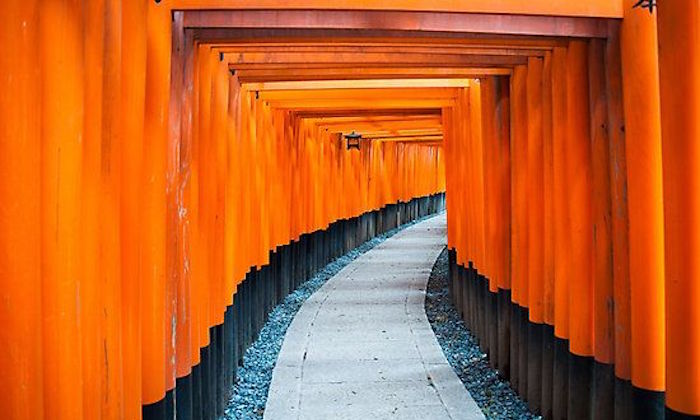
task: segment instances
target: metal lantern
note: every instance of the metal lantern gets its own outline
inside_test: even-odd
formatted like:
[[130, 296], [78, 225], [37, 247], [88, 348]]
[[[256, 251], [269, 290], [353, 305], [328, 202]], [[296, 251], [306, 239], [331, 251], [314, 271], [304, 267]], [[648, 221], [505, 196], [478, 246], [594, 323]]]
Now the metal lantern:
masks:
[[362, 135], [357, 133], [353, 130], [351, 133], [347, 134], [344, 135], [345, 138], [347, 143], [346, 146], [347, 150], [353, 149], [354, 148], [358, 150], [360, 149], [360, 140], [362, 137]]

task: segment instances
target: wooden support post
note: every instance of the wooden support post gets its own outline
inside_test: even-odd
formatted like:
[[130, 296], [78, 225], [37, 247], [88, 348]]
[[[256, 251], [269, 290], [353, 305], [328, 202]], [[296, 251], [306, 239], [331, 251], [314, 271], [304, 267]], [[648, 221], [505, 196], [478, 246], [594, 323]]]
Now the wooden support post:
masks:
[[[3, 350], [3, 356], [0, 360], [0, 411], [8, 420], [39, 419], [44, 418], [44, 379], [42, 327], [44, 311], [42, 304], [41, 251], [41, 166], [42, 149], [41, 138], [41, 73], [43, 58], [37, 62], [36, 51], [39, 41], [39, 15], [53, 12], [53, 7], [42, 11], [38, 1], [15, 0], [3, 4], [3, 12], [0, 18], [0, 42], [3, 46], [0, 62], [4, 75], [0, 80], [0, 178], [0, 297], [3, 303], [0, 307], [0, 346]], [[50, 44], [41, 49], [42, 54], [52, 54]]]
[[555, 279], [554, 275], [555, 255], [554, 226], [554, 198], [553, 194], [554, 182], [553, 142], [552, 75], [552, 52], [547, 52], [543, 59], [542, 88], [542, 101], [543, 185], [543, 307], [542, 356], [542, 376], [541, 415], [546, 418], [552, 418], [553, 402], [554, 355], [555, 289]]
[[656, 23], [655, 16], [637, 8], [633, 8], [634, 0], [624, 0], [625, 14], [620, 33], [627, 164], [629, 222], [629, 244], [631, 311], [631, 371], [633, 390], [633, 417], [663, 418], [663, 393], [665, 386], [664, 238], [662, 166]]
[[157, 4], [149, 1], [147, 16], [148, 39], [147, 44], [146, 91], [143, 152], [144, 156], [141, 183], [141, 210], [143, 222], [141, 233], [142, 255], [139, 275], [142, 285], [142, 350], [144, 419], [164, 415], [168, 371], [166, 367], [166, 283], [167, 279], [166, 254], [166, 190], [168, 94], [170, 87], [170, 16]]
[[553, 373], [552, 412], [553, 417], [558, 419], [567, 417], [568, 391], [568, 360], [569, 318], [570, 256], [568, 202], [567, 194], [568, 188], [566, 173], [567, 164], [565, 146], [568, 135], [567, 117], [567, 50], [562, 47], [553, 48], [552, 59], [552, 137], [553, 209], [554, 263], [554, 326], [555, 344]]
[[630, 287], [629, 244], [629, 218], [627, 194], [627, 179], [623, 95], [620, 48], [620, 24], [612, 21], [609, 25], [605, 56], [606, 88], [608, 104], [608, 132], [609, 140], [611, 199], [611, 215], [613, 270], [613, 294], [614, 346], [615, 394], [614, 398], [615, 408], [614, 418], [631, 418], [631, 370]]
[[594, 283], [592, 265], [593, 261], [592, 244], [592, 172], [590, 138], [588, 62], [588, 49], [585, 41], [573, 41], [569, 44], [567, 60], [567, 108], [568, 138], [565, 142], [567, 195], [570, 203], [568, 207], [570, 240], [569, 303], [570, 358], [569, 365], [569, 397], [568, 412], [570, 418], [587, 418], [590, 414], [590, 403], [593, 366], [593, 303]]
[[700, 22], [700, 5], [692, 1], [659, 2], [658, 20], [661, 121], [663, 152], [665, 234], [666, 314], [667, 337], [666, 342], [666, 404], [668, 408], [667, 418], [689, 418], [700, 415], [700, 296], [700, 150], [700, 85], [697, 78], [700, 71], [700, 39], [698, 33]]
[[609, 143], [608, 130], [608, 104], [605, 71], [605, 45], [604, 40], [590, 40], [588, 50], [590, 125], [593, 186], [593, 201], [592, 206], [593, 228], [591, 233], [593, 242], [594, 319], [594, 376], [593, 415], [597, 418], [610, 418], [614, 416], [614, 375], [612, 363], [614, 359], [613, 290], [611, 204]]
[[139, 239], [142, 223], [140, 212], [141, 195], [140, 190], [144, 125], [146, 49], [146, 23], [147, 6], [145, 2], [123, 2], [122, 7], [122, 20], [134, 26], [129, 30], [122, 30], [121, 94], [122, 110], [129, 110], [121, 113], [122, 145], [121, 150], [121, 208], [120, 213], [121, 227], [120, 244], [121, 248], [122, 340], [122, 351], [124, 387], [124, 402], [123, 406], [125, 418], [136, 418], [141, 415], [142, 382], [141, 309], [141, 288], [139, 263], [141, 252], [141, 245]]
[[543, 118], [543, 59], [534, 57], [528, 59], [526, 88], [527, 106], [527, 142], [525, 158], [527, 162], [527, 240], [527, 271], [528, 285], [527, 289], [529, 313], [528, 320], [527, 394], [526, 399], [531, 410], [536, 413], [540, 413], [542, 400], [542, 340], [544, 316], [544, 161]]
[[[66, 0], [43, 5], [40, 15], [40, 66], [51, 71], [42, 71], [41, 86], [42, 105], [41, 110], [42, 142], [41, 167], [41, 267], [42, 285], [44, 394], [45, 416], [58, 420], [83, 419], [81, 340], [78, 307], [81, 275], [79, 234], [81, 222], [81, 183], [83, 151], [82, 146], [84, 115], [84, 61], [83, 34], [84, 26], [82, 4], [77, 1]], [[57, 39], [63, 40], [59, 49], [55, 44]]]

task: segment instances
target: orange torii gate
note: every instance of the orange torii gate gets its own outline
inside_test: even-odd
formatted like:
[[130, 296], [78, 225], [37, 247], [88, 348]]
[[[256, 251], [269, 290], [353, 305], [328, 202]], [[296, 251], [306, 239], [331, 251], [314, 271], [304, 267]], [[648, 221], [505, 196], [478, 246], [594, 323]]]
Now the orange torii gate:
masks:
[[[2, 6], [0, 104], [0, 349], [0, 411], [9, 419], [171, 418], [176, 399], [178, 419], [215, 415], [222, 407], [239, 352], [251, 341], [273, 299], [259, 286], [272, 284], [278, 269], [291, 270], [298, 282], [329, 258], [385, 228], [439, 206], [439, 194], [446, 190], [454, 299], [491, 360], [535, 410], [555, 418], [662, 418], [700, 415], [700, 221], [698, 173], [697, 5], [690, 1], [660, 1], [653, 13], [634, 7], [636, 0], [575, 2], [491, 1], [403, 0], [399, 2], [302, 0], [290, 5], [274, 0], [175, 0], [151, 1], [11, 0]], [[345, 150], [342, 135], [359, 126], [367, 134], [359, 153]], [[363, 80], [414, 79], [427, 79], [419, 86], [376, 87]], [[438, 128], [441, 135], [410, 135], [407, 130]], [[445, 79], [472, 79], [460, 86]], [[373, 124], [390, 115], [392, 123]], [[317, 79], [330, 84], [303, 85]], [[252, 304], [261, 294], [269, 300]]]

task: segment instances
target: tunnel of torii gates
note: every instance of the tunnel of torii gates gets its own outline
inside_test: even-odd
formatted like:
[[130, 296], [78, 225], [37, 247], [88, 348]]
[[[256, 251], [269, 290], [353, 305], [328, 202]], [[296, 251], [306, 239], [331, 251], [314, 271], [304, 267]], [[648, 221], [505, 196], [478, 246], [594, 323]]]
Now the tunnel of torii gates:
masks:
[[[516, 0], [455, 2], [446, 0], [359, 1], [195, 0], [4, 0], [0, 6], [0, 414], [3, 419], [165, 419], [216, 418], [225, 406], [241, 355], [259, 331], [269, 309], [326, 263], [371, 237], [415, 218], [442, 210], [446, 198], [452, 298], [492, 363], [534, 410], [549, 418], [689, 418], [700, 414], [700, 5], [692, 0], [662, 0], [650, 11], [647, 2]], [[345, 134], [361, 134], [359, 149], [348, 147]]]

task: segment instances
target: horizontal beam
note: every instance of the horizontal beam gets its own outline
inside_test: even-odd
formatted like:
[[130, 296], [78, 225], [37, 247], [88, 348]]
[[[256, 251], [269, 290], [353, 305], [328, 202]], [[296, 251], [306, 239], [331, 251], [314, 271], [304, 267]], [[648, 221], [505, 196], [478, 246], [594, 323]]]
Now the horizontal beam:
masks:
[[331, 63], [342, 66], [363, 65], [368, 65], [372, 64], [384, 67], [389, 63], [393, 65], [408, 65], [412, 66], [438, 64], [444, 66], [510, 66], [527, 64], [527, 56], [515, 55], [469, 54], [398, 53], [365, 53], [361, 54], [351, 53], [257, 53], [252, 52], [248, 53], [223, 53], [223, 60], [227, 62], [232, 69], [256, 68], [254, 65], [262, 65], [266, 67], [274, 65], [285, 66], [293, 65], [304, 68], [311, 68], [314, 64], [326, 66]]
[[533, 16], [478, 13], [407, 12], [401, 11], [314, 10], [198, 10], [185, 12], [183, 25], [187, 28], [308, 28], [327, 29], [428, 31], [509, 35], [559, 36], [606, 38], [607, 34], [607, 19], [584, 17]]
[[292, 2], [285, 0], [238, 0], [234, 2], [227, 0], [170, 0], [165, 3], [173, 9], [301, 9], [354, 10], [358, 9], [373, 10], [429, 11], [452, 12], [537, 15], [550, 16], [587, 16], [617, 18], [623, 18], [623, 0], [554, 1], [550, 0], [473, 0], [457, 2], [453, 0], [394, 0], [390, 2], [383, 0], [367, 0], [363, 1], [351, 0], [296, 0]]
[[216, 45], [260, 45], [269, 44], [273, 45], [284, 44], [314, 45], [320, 42], [325, 45], [334, 44], [360, 44], [364, 45], [387, 44], [418, 45], [448, 45], [521, 48], [542, 48], [565, 47], [570, 39], [565, 36], [538, 36], [449, 32], [432, 31], [430, 32], [418, 31], [370, 29], [363, 30], [308, 28], [222, 28], [190, 28], [185, 30], [186, 34], [200, 43]]
[[417, 87], [410, 89], [391, 88], [355, 89], [335, 89], [313, 90], [278, 90], [258, 91], [259, 98], [266, 101], [291, 100], [312, 100], [316, 101], [354, 99], [359, 100], [372, 101], [376, 99], [402, 99], [406, 100], [421, 99], [455, 99], [460, 88], [452, 87]]
[[337, 132], [342, 131], [355, 131], [365, 133], [370, 131], [375, 132], [396, 133], [405, 132], [408, 130], [442, 130], [442, 125], [440, 119], [428, 120], [423, 121], [419, 120], [395, 121], [378, 122], [366, 121], [352, 121], [328, 124], [326, 123], [315, 123], [321, 129]]
[[345, 80], [394, 79], [411, 79], [416, 80], [426, 78], [477, 78], [487, 76], [509, 76], [512, 72], [511, 68], [501, 67], [382, 67], [357, 67], [331, 68], [317, 68], [313, 69], [292, 67], [276, 69], [256, 69], [236, 70], [236, 74], [242, 83], [254, 83], [321, 80], [334, 80], [341, 79]]
[[480, 46], [444, 45], [420, 45], [404, 44], [389, 46], [369, 44], [345, 45], [329, 45], [299, 46], [292, 44], [284, 46], [272, 46], [261, 44], [245, 48], [235, 44], [204, 44], [216, 51], [226, 54], [302, 54], [306, 55], [323, 53], [348, 54], [355, 54], [359, 55], [388, 53], [401, 54], [460, 55], [510, 55], [543, 57], [547, 51], [551, 51], [551, 48], [530, 48], [519, 46], [514, 47], [504, 46]]
[[410, 138], [432, 136], [438, 136], [442, 137], [442, 128], [437, 128], [435, 129], [430, 129], [410, 131], [405, 131], [401, 130], [395, 131], [372, 131], [357, 129], [359, 130], [342, 130], [343, 133], [355, 131], [356, 133], [361, 134], [363, 138], [376, 140], [381, 139], [404, 138]]
[[372, 109], [357, 108], [341, 110], [315, 110], [293, 111], [293, 118], [325, 118], [348, 117], [362, 117], [399, 116], [404, 115], [409, 117], [434, 115], [435, 116], [442, 116], [442, 111], [441, 107], [426, 107], [424, 108], [394, 108]]
[[513, 50], [550, 51], [557, 46], [565, 46], [566, 42], [534, 42], [530, 40], [514, 40], [471, 38], [415, 38], [400, 36], [396, 39], [386, 40], [357, 36], [353, 38], [325, 38], [321, 41], [312, 39], [292, 39], [286, 38], [282, 40], [274, 38], [257, 40], [252, 39], [248, 41], [234, 40], [223, 42], [199, 42], [214, 48], [226, 49], [243, 52], [252, 51], [293, 51], [298, 52], [323, 50], [327, 51], [360, 50], [360, 52], [367, 52], [375, 49], [381, 52], [389, 52], [393, 50], [403, 51], [407, 49], [426, 50], [437, 52], [459, 52], [464, 50], [483, 49]]
[[399, 136], [377, 137], [363, 137], [363, 139], [375, 141], [392, 142], [438, 142], [443, 140], [442, 134], [437, 135], [413, 136]]
[[473, 79], [456, 79], [386, 79], [364, 80], [337, 80], [315, 81], [281, 82], [255, 83], [248, 83], [241, 85], [246, 89], [252, 91], [316, 90], [339, 89], [365, 89], [388, 88], [450, 88], [469, 87], [470, 83]]
[[354, 110], [400, 109], [411, 110], [422, 108], [444, 108], [454, 106], [454, 99], [393, 99], [374, 99], [370, 101], [363, 99], [351, 99], [303, 100], [270, 101], [270, 105], [276, 109], [316, 111], [329, 111], [343, 113], [348, 113]]

